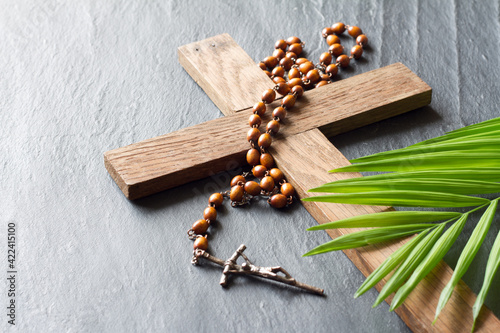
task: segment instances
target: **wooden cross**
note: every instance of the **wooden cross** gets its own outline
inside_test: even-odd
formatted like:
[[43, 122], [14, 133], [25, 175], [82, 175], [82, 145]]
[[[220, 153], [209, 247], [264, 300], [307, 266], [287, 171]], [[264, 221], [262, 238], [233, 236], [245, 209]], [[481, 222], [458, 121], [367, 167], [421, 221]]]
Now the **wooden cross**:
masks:
[[[178, 48], [179, 61], [188, 72], [226, 116], [175, 132], [109, 151], [104, 154], [105, 166], [127, 198], [136, 199], [245, 164], [245, 155], [249, 147], [246, 141], [247, 121], [252, 105], [259, 100], [261, 92], [275, 85], [228, 34], [223, 34]], [[278, 167], [282, 170], [301, 198], [308, 197], [307, 189], [336, 180], [360, 175], [355, 173], [347, 174], [328, 174], [327, 170], [347, 165], [348, 161], [329, 141], [326, 136], [331, 136], [427, 105], [431, 102], [431, 88], [405, 66], [397, 63], [306, 92], [289, 113], [282, 129], [275, 139], [270, 150]], [[472, 328], [471, 308], [475, 299], [474, 294], [462, 281], [435, 325], [431, 326], [440, 293], [451, 276], [452, 270], [442, 261], [396, 311], [411, 329], [418, 331], [463, 331]], [[379, 212], [388, 208], [309, 202], [304, 202], [304, 206], [320, 224], [365, 213]], [[365, 276], [369, 274], [404, 242], [372, 246], [344, 251]], [[488, 332], [499, 332], [500, 322], [488, 309], [483, 309], [476, 326]], [[358, 230], [348, 229], [337, 229], [327, 231], [332, 238]], [[270, 120], [270, 116], [268, 111], [263, 118], [263, 124]], [[385, 280], [376, 286], [379, 291]], [[270, 108], [280, 105], [278, 100]]]

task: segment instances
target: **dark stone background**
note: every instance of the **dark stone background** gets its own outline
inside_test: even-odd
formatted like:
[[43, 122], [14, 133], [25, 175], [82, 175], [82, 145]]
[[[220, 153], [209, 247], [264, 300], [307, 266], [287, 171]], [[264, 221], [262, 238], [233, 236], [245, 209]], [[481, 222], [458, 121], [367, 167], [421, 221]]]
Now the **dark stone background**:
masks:
[[[431, 106], [332, 138], [332, 142], [349, 158], [405, 146], [498, 115], [500, 59], [499, 1], [276, 1], [74, 1], [3, 1], [0, 12], [0, 237], [5, 259], [7, 222], [18, 223], [18, 330], [25, 332], [56, 332], [197, 331], [379, 332], [410, 331], [385, 303], [374, 309], [370, 308], [378, 293], [372, 291], [356, 301], [352, 297], [364, 277], [342, 252], [301, 259], [307, 250], [330, 239], [325, 233], [304, 231], [316, 223], [301, 205], [279, 213], [262, 203], [244, 209], [223, 209], [210, 246], [221, 258], [230, 255], [241, 242], [248, 246], [247, 254], [259, 265], [281, 264], [299, 280], [325, 288], [328, 297], [320, 298], [265, 281], [237, 277], [228, 290], [218, 286], [221, 270], [207, 265], [202, 268], [190, 266], [191, 244], [185, 234], [192, 222], [200, 217], [209, 193], [225, 189], [227, 174], [188, 184], [136, 202], [128, 202], [106, 172], [102, 152], [223, 116], [217, 108], [177, 62], [177, 47], [227, 31], [256, 62], [272, 52], [275, 40], [296, 34], [306, 42], [307, 56], [315, 60], [327, 47], [320, 34], [322, 28], [338, 21], [360, 26], [371, 41], [363, 60], [342, 78], [401, 61], [435, 89]], [[476, 292], [480, 289], [488, 252], [499, 229], [498, 218], [465, 279]], [[498, 276], [486, 303], [500, 316]], [[453, 267], [467, 238], [461, 236], [446, 259]], [[7, 306], [5, 279], [1, 277], [0, 306]], [[7, 328], [6, 317], [1, 315], [1, 326]], [[467, 226], [469, 233], [475, 221]]]

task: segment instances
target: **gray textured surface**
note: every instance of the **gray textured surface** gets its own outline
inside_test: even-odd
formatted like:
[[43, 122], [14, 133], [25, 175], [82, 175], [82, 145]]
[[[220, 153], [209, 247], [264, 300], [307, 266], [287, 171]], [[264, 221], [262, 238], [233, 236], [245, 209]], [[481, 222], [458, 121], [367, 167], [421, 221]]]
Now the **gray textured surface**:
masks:
[[[214, 105], [177, 62], [176, 47], [227, 31], [256, 61], [271, 53], [275, 39], [296, 35], [306, 41], [308, 54], [315, 60], [326, 46], [319, 35], [322, 28], [338, 21], [359, 25], [369, 36], [372, 48], [348, 76], [402, 61], [435, 89], [431, 106], [333, 138], [332, 142], [349, 158], [403, 146], [498, 115], [500, 59], [498, 1], [388, 1], [288, 2], [199, 1], [195, 2], [139, 1], [4, 1], [0, 1], [0, 213], [0, 248], [5, 249], [6, 223], [14, 220], [18, 225], [18, 327], [23, 332], [242, 331], [275, 331], [404, 332], [409, 330], [395, 314], [389, 313], [387, 303], [371, 310], [377, 292], [373, 291], [355, 301], [352, 296], [364, 277], [341, 252], [303, 259], [299, 256], [312, 247], [329, 239], [325, 233], [305, 233], [315, 222], [300, 204], [280, 214], [261, 203], [245, 209], [223, 209], [210, 246], [222, 258], [232, 253], [241, 242], [248, 246], [248, 254], [259, 265], [281, 264], [298, 279], [325, 288], [328, 298], [321, 298], [253, 279], [237, 278], [226, 291], [218, 286], [220, 270], [209, 266], [200, 268], [189, 265], [191, 244], [184, 233], [194, 219], [199, 218], [209, 193], [224, 189], [219, 184], [227, 174], [193, 183], [133, 203], [126, 200], [104, 169], [102, 152], [222, 116]], [[465, 280], [475, 289], [479, 290], [488, 249], [498, 228], [498, 219]], [[490, 294], [487, 303], [500, 316], [499, 287]], [[460, 238], [447, 260], [453, 265], [465, 238]], [[1, 277], [0, 306], [6, 305], [5, 279]], [[0, 316], [1, 328], [7, 328], [5, 315]]]

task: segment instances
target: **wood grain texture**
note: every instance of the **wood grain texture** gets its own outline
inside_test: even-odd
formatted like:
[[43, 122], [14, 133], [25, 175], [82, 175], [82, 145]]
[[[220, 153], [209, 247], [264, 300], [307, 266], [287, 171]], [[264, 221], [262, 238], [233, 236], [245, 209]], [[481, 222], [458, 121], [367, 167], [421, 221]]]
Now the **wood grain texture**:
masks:
[[[350, 164], [348, 160], [335, 148], [319, 130], [315, 129], [285, 138], [274, 144], [271, 151], [279, 168], [285, 173], [289, 182], [294, 185], [300, 198], [318, 195], [318, 193], [307, 193], [308, 189], [336, 180], [362, 176], [357, 173], [327, 173], [328, 170]], [[453, 295], [434, 326], [431, 326], [440, 294], [453, 273], [452, 269], [442, 261], [439, 265], [424, 279], [410, 295], [401, 307], [396, 310], [398, 314], [414, 332], [469, 332], [472, 326], [472, 309], [476, 296], [461, 280]], [[320, 224], [362, 214], [384, 211], [390, 207], [380, 207], [312, 202], [303, 202], [304, 206]], [[345, 250], [346, 255], [350, 258], [366, 277], [375, 269], [392, 253], [406, 241], [378, 244], [357, 249]], [[483, 308], [478, 321], [478, 332], [500, 332], [500, 322], [489, 309]], [[332, 238], [363, 229], [335, 229], [326, 231]], [[386, 280], [375, 286], [379, 292]]]
[[[128, 199], [135, 199], [155, 193], [241, 165], [244, 161], [244, 155], [248, 148], [248, 144], [245, 139], [248, 128], [247, 119], [251, 112], [237, 112], [228, 116], [124, 147], [109, 151], [104, 154], [106, 168]], [[427, 105], [431, 100], [431, 88], [401, 63], [391, 65], [356, 76], [306, 92], [303, 97], [289, 113], [280, 133], [275, 140], [279, 140], [318, 127], [328, 135], [338, 134]], [[263, 117], [264, 123], [270, 119], [270, 111]], [[280, 102], [276, 101], [267, 108], [271, 110]]]
[[247, 108], [260, 100], [261, 91], [274, 87], [274, 83], [255, 63], [245, 51], [226, 33], [186, 45], [178, 47], [178, 58], [180, 63], [190, 75], [202, 88], [216, 105], [226, 116]]

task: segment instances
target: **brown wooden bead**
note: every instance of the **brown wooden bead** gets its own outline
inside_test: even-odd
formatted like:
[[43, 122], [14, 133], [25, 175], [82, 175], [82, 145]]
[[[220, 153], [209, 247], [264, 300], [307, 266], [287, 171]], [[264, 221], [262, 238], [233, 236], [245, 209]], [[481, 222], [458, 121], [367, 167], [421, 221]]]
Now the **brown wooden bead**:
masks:
[[213, 207], [208, 207], [204, 210], [203, 217], [206, 221], [207, 220], [213, 221], [216, 220], [217, 214], [217, 212], [215, 208]]
[[359, 45], [356, 45], [352, 47], [351, 51], [351, 55], [352, 55], [354, 59], [358, 59], [361, 58], [363, 52], [363, 48]]
[[270, 71], [266, 70], [264, 70], [264, 73], [269, 77], [273, 76], [272, 75]]
[[290, 79], [299, 78], [300, 80], [301, 76], [301, 73], [299, 69], [297, 68], [291, 68], [288, 73], [288, 78]]
[[274, 165], [274, 160], [271, 154], [267, 153], [265, 153], [260, 156], [260, 164], [264, 166], [268, 169], [271, 169]]
[[330, 46], [337, 43], [340, 44], [341, 42], [339, 37], [335, 35], [328, 35], [326, 39], [327, 44]]
[[270, 133], [271, 135], [275, 135], [279, 132], [280, 126], [279, 122], [275, 120], [270, 120], [266, 126], [266, 132]]
[[258, 146], [263, 148], [267, 148], [271, 145], [272, 141], [272, 139], [271, 135], [267, 133], [264, 133], [260, 135], [258, 139]]
[[348, 31], [349, 35], [353, 37], [353, 38], [357, 38], [358, 36], [362, 34], [362, 30], [359, 27], [355, 26], [349, 26]]
[[281, 185], [281, 193], [287, 197], [293, 196], [295, 194], [295, 190], [293, 186], [292, 185], [288, 183], [285, 183]]
[[236, 202], [241, 202], [243, 198], [244, 194], [244, 190], [243, 186], [236, 185], [231, 188], [230, 195], [230, 200]]
[[322, 30], [322, 37], [326, 38], [328, 36], [333, 34], [334, 32], [332, 28], [331, 27], [327, 27]]
[[262, 93], [262, 97], [261, 97], [263, 102], [267, 104], [268, 104], [272, 103], [275, 99], [276, 98], [276, 94], [274, 90], [272, 89], [267, 89]]
[[338, 35], [342, 34], [345, 30], [345, 25], [343, 23], [339, 22], [334, 24], [333, 23], [332, 28], [333, 32]]
[[302, 52], [302, 44], [296, 43], [293, 44], [289, 46], [289, 48], [290, 51], [296, 53], [294, 54], [300, 55]]
[[304, 90], [302, 86], [300, 85], [296, 85], [291, 89], [291, 93], [297, 97], [298, 98], [302, 97]]
[[197, 249], [204, 250], [205, 252], [208, 248], [208, 240], [204, 237], [198, 237], [194, 242], [193, 248], [196, 250]]
[[277, 41], [276, 40], [275, 46], [274, 44], [275, 49], [280, 49], [284, 51], [286, 51], [286, 49], [288, 45], [286, 41], [282, 39], [281, 39]]
[[299, 66], [299, 70], [305, 75], [306, 74], [311, 70], [314, 69], [314, 64], [310, 62], [305, 62], [307, 63], [304, 63]]
[[278, 58], [271, 56], [267, 57], [263, 60], [263, 61], [267, 68], [271, 69], [275, 67], [278, 64], [279, 60]]
[[218, 207], [219, 207], [222, 205], [224, 198], [222, 194], [220, 193], [213, 193], [209, 198], [209, 204], [212, 205], [217, 208]]
[[306, 73], [306, 78], [312, 82], [310, 83], [314, 83], [313, 84], [319, 81], [320, 79], [320, 74], [318, 70], [317, 69], [313, 69]]
[[285, 57], [291, 59], [297, 59], [298, 57], [294, 52], [290, 52], [290, 51], [286, 53]]
[[[273, 118], [277, 118], [281, 121], [283, 121], [286, 117], [286, 111], [282, 106], [275, 108], [272, 113]], [[294, 88], [292, 90], [296, 88], [294, 86]]]
[[322, 53], [319, 59], [321, 65], [322, 63], [325, 67], [326, 66], [330, 64], [332, 60], [332, 56], [331, 53], [327, 52], [323, 52], [325, 53]]
[[269, 172], [270, 175], [274, 180], [277, 183], [283, 179], [284, 177], [284, 175], [280, 169], [276, 168], [272, 168]]
[[362, 46], [362, 47], [367, 45], [368, 43], [368, 39], [366, 35], [362, 34], [360, 35], [356, 38], [356, 42], [358, 46], [359, 45]]
[[296, 44], [297, 43], [301, 43], [301, 40], [297, 37], [293, 36], [288, 38], [287, 39], [286, 41], [288, 45]]
[[282, 77], [277, 76], [272, 79], [274, 83], [278, 84], [279, 83], [286, 83], [286, 80]]
[[241, 176], [243, 175], [238, 175], [234, 177], [233, 177], [230, 184], [231, 187], [238, 185], [241, 185], [245, 183], [246, 181], [245, 177]]
[[282, 100], [282, 106], [286, 109], [291, 109], [294, 105], [296, 101], [296, 97], [293, 95], [286, 95]]
[[262, 178], [260, 182], [260, 186], [263, 190], [268, 192], [272, 191], [275, 185], [274, 180], [271, 176], [266, 176]]
[[350, 60], [348, 56], [343, 54], [338, 57], [337, 56], [336, 62], [340, 64], [340, 66], [344, 68], [349, 66]]
[[278, 59], [282, 59], [285, 56], [285, 52], [281, 49], [275, 49], [273, 52], [272, 56]]
[[260, 116], [264, 115], [264, 114], [266, 110], [266, 106], [263, 102], [259, 102], [255, 104], [254, 103], [253, 109], [253, 113], [258, 115]]
[[260, 130], [257, 128], [251, 128], [247, 133], [247, 141], [252, 141], [257, 142], [261, 134]]
[[330, 79], [329, 75], [324, 73], [322, 74], [320, 74], [320, 79], [325, 81], [329, 81]]
[[287, 203], [287, 197], [282, 194], [274, 194], [269, 200], [270, 205], [274, 208], [280, 209], [281, 208], [285, 207]]
[[303, 58], [298, 58], [295, 62], [295, 64], [300, 65], [305, 63], [309, 63], [310, 61], [306, 58], [305, 58], [301, 57]]
[[259, 195], [261, 191], [261, 187], [260, 186], [257, 182], [253, 181], [249, 181], [245, 183], [244, 187], [244, 191], [253, 196], [255, 196]]
[[249, 123], [250, 127], [258, 127], [260, 126], [262, 121], [260, 116], [256, 114], [252, 114], [249, 118]]
[[209, 224], [205, 219], [202, 219], [198, 220], [193, 224], [191, 228], [194, 232], [195, 234], [199, 234], [197, 235], [203, 234], [208, 230]]
[[267, 172], [267, 168], [262, 165], [257, 165], [252, 169], [252, 173], [256, 178], [260, 178], [264, 177], [266, 172]]
[[342, 45], [337, 43], [332, 45], [329, 48], [329, 52], [335, 57], [337, 57], [341, 55], [344, 51], [344, 49]]
[[260, 153], [258, 149], [253, 148], [249, 150], [248, 151], [246, 157], [247, 163], [252, 166], [258, 165], [260, 162]]
[[272, 71], [272, 75], [276, 76], [283, 77], [285, 73], [285, 71], [283, 67], [277, 66], [279, 67], [275, 67]]
[[260, 61], [259, 66], [262, 70], [267, 70], [267, 66], [262, 62], [261, 63]]
[[276, 91], [281, 95], [287, 95], [290, 90], [290, 88], [287, 84], [283, 82], [284, 83], [278, 83], [276, 86]]
[[329, 84], [330, 81], [324, 80], [319, 81], [316, 85], [316, 88], [318, 88], [327, 84]]
[[298, 85], [302, 86], [303, 84], [302, 80], [299, 78], [294, 78], [290, 80], [287, 83], [289, 87], [293, 89], [293, 87], [297, 86]]
[[327, 65], [326, 72], [330, 77], [334, 77], [338, 72], [338, 66], [336, 64], [332, 64], [328, 66]]
[[285, 69], [287, 72], [292, 67], [293, 63], [293, 62], [290, 58], [286, 57], [285, 57], [280, 60], [279, 65]]

